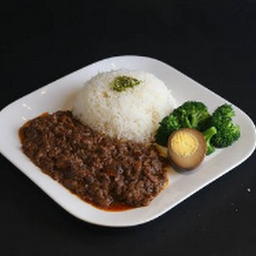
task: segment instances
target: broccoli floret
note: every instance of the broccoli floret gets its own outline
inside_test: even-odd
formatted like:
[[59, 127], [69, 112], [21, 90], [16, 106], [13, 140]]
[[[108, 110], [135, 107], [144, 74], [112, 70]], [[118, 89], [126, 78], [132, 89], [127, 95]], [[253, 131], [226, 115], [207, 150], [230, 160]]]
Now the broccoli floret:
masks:
[[204, 135], [206, 142], [206, 155], [209, 155], [215, 151], [215, 147], [212, 145], [211, 140], [213, 136], [217, 134], [217, 129], [213, 126], [209, 128], [203, 132], [201, 133]]
[[204, 103], [196, 101], [187, 101], [182, 105], [174, 110], [170, 115], [165, 117], [160, 123], [160, 126], [156, 134], [155, 139], [157, 143], [163, 146], [167, 146], [168, 140], [168, 138], [172, 132], [181, 128], [191, 128], [198, 129], [200, 122], [201, 122], [207, 119], [210, 115], [206, 106]]
[[178, 118], [174, 115], [170, 114], [170, 115], [165, 117], [160, 123], [160, 125], [156, 134], [155, 139], [157, 143], [163, 146], [167, 146], [168, 140], [169, 137], [172, 132], [181, 128], [180, 122], [179, 122]]
[[204, 103], [196, 101], [187, 101], [182, 105], [175, 110], [173, 114], [177, 116], [179, 120], [182, 127], [187, 128], [193, 128], [197, 129], [200, 122], [201, 122], [206, 119], [210, 116], [208, 109]]
[[225, 104], [224, 104], [220, 106], [214, 111], [213, 115], [211, 115], [207, 118], [201, 122], [200, 121], [199, 127], [198, 127], [201, 132], [211, 127], [211, 126], [215, 126], [216, 124], [219, 126], [218, 124], [222, 122], [222, 120], [227, 119], [231, 120], [232, 118], [235, 114], [233, 109], [231, 105]]
[[214, 122], [216, 126], [218, 132], [217, 133], [212, 139], [212, 143], [215, 147], [220, 148], [222, 148], [227, 147], [231, 145], [240, 138], [240, 130], [239, 126], [233, 123], [231, 119], [225, 118], [227, 119], [222, 120], [222, 122]]
[[231, 118], [235, 116], [235, 113], [231, 105], [226, 103], [220, 106], [215, 110], [213, 114], [214, 118], [218, 118], [222, 119], [224, 118], [228, 118], [233, 119]]
[[232, 118], [235, 114], [235, 113], [231, 105], [226, 104], [222, 104], [224, 105], [219, 106], [213, 113], [208, 124], [217, 128], [217, 134], [213, 137], [211, 141], [212, 145], [216, 147], [217, 148], [222, 148], [227, 147], [231, 145], [240, 138], [240, 129], [238, 125], [234, 124]]

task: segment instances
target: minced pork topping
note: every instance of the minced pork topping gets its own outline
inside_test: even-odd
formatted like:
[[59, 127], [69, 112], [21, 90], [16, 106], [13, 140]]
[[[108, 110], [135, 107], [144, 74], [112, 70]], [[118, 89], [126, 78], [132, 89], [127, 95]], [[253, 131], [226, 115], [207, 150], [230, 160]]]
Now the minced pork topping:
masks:
[[45, 114], [29, 121], [21, 127], [19, 132], [22, 144], [22, 150], [31, 160], [35, 164], [44, 172], [56, 180], [82, 199], [102, 209], [110, 210], [121, 209], [144, 206], [148, 205], [162, 190], [166, 186], [168, 179], [165, 167], [166, 161], [159, 153], [154, 145], [112, 139], [105, 135], [94, 131], [72, 116], [71, 111], [58, 111], [52, 114]]

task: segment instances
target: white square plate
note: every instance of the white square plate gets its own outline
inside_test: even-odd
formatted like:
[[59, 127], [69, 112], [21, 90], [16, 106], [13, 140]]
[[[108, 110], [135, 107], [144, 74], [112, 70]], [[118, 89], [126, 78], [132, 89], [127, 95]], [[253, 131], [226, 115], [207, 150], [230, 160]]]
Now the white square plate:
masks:
[[138, 225], [154, 219], [163, 214], [185, 199], [216, 179], [223, 175], [247, 159], [254, 152], [256, 139], [255, 132], [255, 127], [252, 121], [245, 113], [235, 106], [234, 107], [236, 114], [234, 121], [241, 126], [241, 138], [230, 147], [222, 150], [218, 150], [212, 155], [208, 156], [199, 168], [190, 175], [186, 175], [170, 171], [169, 176], [170, 181], [168, 187], [155, 198], [149, 206], [121, 212], [111, 212], [100, 210], [81, 200], [76, 196], [71, 193], [64, 187], [42, 172], [22, 153], [21, 146], [18, 135], [18, 130], [26, 121], [35, 117], [45, 112], [54, 112], [58, 110], [65, 110], [71, 108], [74, 97], [82, 87], [85, 81], [96, 75], [99, 72], [108, 71], [114, 69], [124, 68], [136, 70], [142, 70], [152, 73], [163, 81], [171, 90], [172, 94], [178, 105], [188, 100], [199, 100], [203, 102], [208, 106], [210, 111], [227, 101], [168, 65], [160, 61], [151, 58], [138, 56], [121, 56], [110, 58], [100, 61], [88, 66], [45, 86], [14, 102], [5, 108], [0, 113], [0, 152], [51, 197], [55, 201], [62, 207], [70, 213], [82, 220], [95, 224], [106, 226], [113, 226], [117, 227]]

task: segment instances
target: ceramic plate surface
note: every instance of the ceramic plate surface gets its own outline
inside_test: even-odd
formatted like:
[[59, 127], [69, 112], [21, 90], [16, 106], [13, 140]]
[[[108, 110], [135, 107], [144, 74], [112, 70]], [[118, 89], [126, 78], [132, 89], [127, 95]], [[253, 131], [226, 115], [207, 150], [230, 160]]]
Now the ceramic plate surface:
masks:
[[87, 222], [99, 225], [117, 227], [132, 226], [144, 223], [154, 219], [165, 213], [179, 203], [210, 183], [229, 171], [247, 159], [251, 155], [255, 148], [255, 126], [249, 117], [241, 110], [235, 106], [234, 107], [236, 114], [234, 121], [241, 126], [241, 138], [230, 147], [223, 150], [217, 150], [214, 154], [207, 157], [203, 163], [197, 170], [190, 174], [186, 175], [172, 171], [168, 172], [170, 181], [168, 187], [155, 198], [149, 206], [121, 212], [109, 212], [100, 210], [86, 203], [71, 193], [61, 185], [40, 171], [21, 151], [21, 146], [18, 135], [18, 130], [26, 121], [35, 117], [45, 112], [54, 112], [58, 110], [65, 110], [71, 108], [74, 97], [83, 86], [85, 81], [96, 75], [98, 72], [109, 71], [115, 69], [124, 68], [136, 70], [141, 70], [152, 73], [159, 78], [164, 81], [169, 88], [178, 105], [188, 100], [199, 100], [204, 102], [208, 106], [210, 111], [227, 101], [168, 65], [160, 61], [148, 57], [132, 56], [120, 56], [106, 59], [92, 64], [43, 87], [16, 101], [9, 105], [0, 112], [0, 150], [2, 154], [35, 183], [56, 202], [67, 211], [78, 218]]

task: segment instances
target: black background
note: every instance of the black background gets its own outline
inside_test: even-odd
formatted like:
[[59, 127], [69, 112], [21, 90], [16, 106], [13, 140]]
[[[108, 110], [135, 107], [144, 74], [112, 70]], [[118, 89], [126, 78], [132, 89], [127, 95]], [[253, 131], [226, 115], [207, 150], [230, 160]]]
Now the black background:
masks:
[[[256, 68], [256, 0], [230, 1], [161, 1], [137, 1], [133, 0], [123, 1], [22, 1], [2, 1], [0, 5], [1, 25], [0, 36], [0, 64], [0, 109], [24, 95], [80, 68], [107, 57], [130, 54], [149, 56], [164, 61], [233, 103], [246, 112], [256, 122], [255, 102]], [[256, 190], [255, 153], [245, 162], [226, 175], [200, 191], [158, 219], [143, 225], [127, 228], [109, 228], [96, 226], [83, 222], [68, 214], [0, 154], [0, 170], [0, 255], [7, 255], [133, 255], [256, 255]]]

